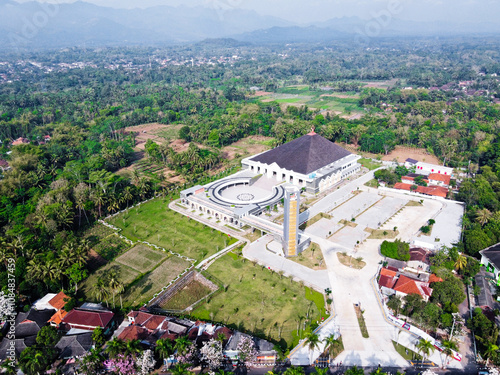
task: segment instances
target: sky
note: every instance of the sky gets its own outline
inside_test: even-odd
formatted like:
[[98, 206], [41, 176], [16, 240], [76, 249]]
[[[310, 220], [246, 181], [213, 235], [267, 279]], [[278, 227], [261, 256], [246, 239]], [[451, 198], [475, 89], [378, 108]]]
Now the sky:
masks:
[[[253, 10], [263, 15], [269, 15], [281, 18], [298, 24], [309, 24], [334, 18], [356, 16], [366, 19], [376, 18], [388, 12], [394, 17], [406, 20], [421, 21], [427, 21], [480, 22], [497, 22], [500, 14], [500, 0], [139, 0], [84, 0], [97, 5], [108, 6], [118, 8], [143, 8], [158, 5], [180, 6], [181, 5], [194, 7], [199, 6], [212, 7], [216, 9], [236, 9], [240, 8]], [[75, 0], [39, 0], [59, 3], [70, 2]], [[30, 0], [18, 0], [18, 2], [25, 2]]]

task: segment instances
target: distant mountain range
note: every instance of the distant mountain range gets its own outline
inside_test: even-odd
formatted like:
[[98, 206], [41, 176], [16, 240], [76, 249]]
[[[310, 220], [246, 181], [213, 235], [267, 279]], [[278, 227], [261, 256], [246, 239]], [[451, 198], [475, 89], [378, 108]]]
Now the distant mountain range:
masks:
[[428, 35], [444, 35], [480, 33], [500, 33], [500, 24], [463, 24], [414, 22], [392, 19], [386, 23], [377, 19], [366, 21], [356, 17], [338, 18], [312, 25], [300, 26], [276, 17], [263, 16], [253, 11], [234, 8], [224, 10], [207, 7], [192, 8], [184, 6], [175, 7], [159, 6], [143, 9], [120, 9], [103, 7], [80, 1], [53, 6], [43, 5], [35, 1], [20, 3], [9, 0], [0, 0], [0, 48], [48, 48], [68, 46], [139, 45], [169, 44], [200, 41], [209, 38], [225, 38], [230, 37], [243, 42], [261, 43], [310, 42], [330, 41], [340, 38], [353, 37], [357, 35], [361, 37]]

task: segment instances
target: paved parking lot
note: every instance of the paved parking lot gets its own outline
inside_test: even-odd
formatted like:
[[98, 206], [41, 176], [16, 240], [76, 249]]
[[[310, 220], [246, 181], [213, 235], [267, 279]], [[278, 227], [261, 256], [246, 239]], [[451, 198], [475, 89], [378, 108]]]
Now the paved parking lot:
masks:
[[369, 192], [363, 192], [358, 194], [335, 209], [329, 212], [337, 221], [344, 220], [350, 221], [353, 217], [355, 217], [359, 215], [369, 208], [378, 201], [382, 199], [383, 197], [377, 194]]
[[405, 206], [408, 200], [404, 199], [389, 197], [384, 197], [380, 200], [365, 212], [356, 218], [356, 223], [366, 226], [373, 229], [377, 229], [386, 221], [396, 214], [396, 212]]

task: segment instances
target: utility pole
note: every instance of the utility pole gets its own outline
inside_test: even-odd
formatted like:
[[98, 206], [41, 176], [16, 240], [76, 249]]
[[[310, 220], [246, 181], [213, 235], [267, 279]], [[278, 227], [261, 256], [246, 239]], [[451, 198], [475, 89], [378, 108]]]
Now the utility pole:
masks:
[[456, 316], [456, 313], [454, 313], [452, 314], [453, 318], [453, 322], [451, 331], [450, 336], [450, 341], [452, 340], [454, 328]]

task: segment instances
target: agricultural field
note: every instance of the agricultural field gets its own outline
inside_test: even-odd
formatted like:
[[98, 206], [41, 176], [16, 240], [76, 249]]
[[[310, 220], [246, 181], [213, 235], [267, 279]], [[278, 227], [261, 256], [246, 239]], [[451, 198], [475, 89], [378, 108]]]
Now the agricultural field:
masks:
[[235, 328], [249, 331], [291, 347], [298, 343], [299, 338], [303, 333], [305, 319], [308, 319], [308, 323], [315, 322], [325, 316], [324, 301], [323, 295], [266, 268], [252, 263], [231, 252], [216, 261], [207, 271], [218, 279], [226, 287], [192, 312], [192, 317], [201, 320], [211, 320], [221, 322]]
[[134, 269], [140, 272], [140, 273], [144, 273], [151, 270], [164, 259], [168, 256], [168, 254], [159, 250], [156, 250], [148, 246], [142, 244], [138, 244], [124, 254], [118, 257], [115, 261], [119, 263]]
[[125, 286], [133, 282], [140, 274], [140, 272], [132, 268], [119, 263], [114, 261], [112, 261], [99, 269], [82, 282], [79, 288], [89, 300], [95, 300], [92, 295], [93, 286], [97, 284], [97, 280], [101, 277], [105, 277], [110, 272], [116, 272], [118, 280]]
[[217, 231], [168, 208], [168, 202], [163, 199], [155, 199], [116, 216], [108, 221], [113, 225], [122, 229], [121, 234], [133, 241], [143, 240], [180, 254], [199, 261], [234, 243], [237, 240]]
[[191, 266], [191, 263], [177, 256], [170, 256], [165, 260], [151, 272], [147, 273], [140, 279], [128, 287], [123, 295], [123, 303], [127, 306], [136, 306], [147, 302], [158, 292], [171, 281], [177, 277], [183, 271]]
[[353, 92], [347, 92], [337, 93], [332, 91], [316, 90], [311, 90], [309, 86], [305, 85], [299, 86], [290, 86], [279, 89], [274, 93], [270, 93], [258, 97], [258, 100], [265, 102], [275, 101], [280, 103], [298, 106], [306, 105], [311, 108], [320, 109], [332, 112], [336, 114], [343, 114], [362, 113], [363, 109], [358, 105], [360, 96]]
[[183, 310], [190, 306], [194, 303], [198, 301], [212, 292], [212, 290], [197, 280], [190, 281], [191, 282], [178, 292], [166, 303], [160, 306], [162, 309], [173, 310]]

